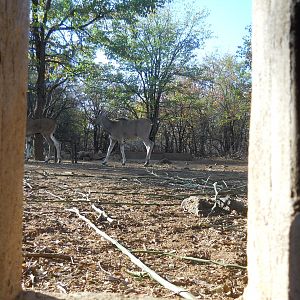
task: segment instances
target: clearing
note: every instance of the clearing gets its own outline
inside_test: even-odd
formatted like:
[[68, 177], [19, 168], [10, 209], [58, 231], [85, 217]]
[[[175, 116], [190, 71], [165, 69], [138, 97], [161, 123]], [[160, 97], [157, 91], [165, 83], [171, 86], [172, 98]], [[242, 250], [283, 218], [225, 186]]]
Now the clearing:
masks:
[[[111, 161], [106, 167], [97, 162], [82, 162], [75, 164], [65, 162], [61, 164], [30, 162], [25, 164], [24, 195], [25, 193], [23, 241], [24, 260], [23, 267], [23, 287], [28, 290], [32, 289], [50, 292], [68, 292], [87, 291], [116, 292], [131, 296], [141, 294], [172, 299], [181, 299], [149, 277], [126, 256], [113, 245], [101, 237], [73, 212], [66, 210], [74, 207], [99, 228], [124, 246], [155, 272], [172, 283], [185, 289], [200, 299], [234, 299], [241, 295], [247, 282], [246, 259], [246, 217], [234, 211], [227, 213], [215, 213], [199, 216], [182, 211], [181, 201], [192, 195], [198, 195], [205, 199], [214, 199], [215, 194], [213, 185], [216, 181], [218, 190], [224, 196], [228, 195], [246, 203], [247, 189], [247, 162], [234, 160], [203, 160], [162, 164], [155, 160], [148, 168], [143, 167], [143, 161], [128, 161], [126, 166], [121, 166], [121, 162]], [[103, 210], [114, 221], [110, 222], [104, 216], [100, 217], [92, 207], [92, 203]]]

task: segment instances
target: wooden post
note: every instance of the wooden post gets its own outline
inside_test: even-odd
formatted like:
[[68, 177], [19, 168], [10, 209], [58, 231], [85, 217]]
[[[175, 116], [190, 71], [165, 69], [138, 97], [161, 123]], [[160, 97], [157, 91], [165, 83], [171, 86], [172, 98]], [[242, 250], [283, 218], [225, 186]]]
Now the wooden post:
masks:
[[253, 91], [250, 132], [249, 163], [249, 175], [248, 246], [247, 250], [249, 283], [244, 295], [247, 300], [254, 300], [270, 299], [275, 300], [300, 299], [300, 242], [299, 169], [299, 158], [300, 154], [299, 143], [300, 130], [299, 125], [300, 108], [299, 79], [300, 73], [299, 67], [300, 57], [299, 32], [300, 2], [296, 0], [254, 0], [253, 5]]
[[28, 34], [28, 2], [25, 0], [0, 0], [0, 26], [1, 30], [0, 39], [0, 299], [10, 300], [14, 299], [21, 290], [21, 274], [22, 256], [21, 252], [22, 232], [22, 224], [23, 178], [25, 125], [26, 113], [27, 72]]

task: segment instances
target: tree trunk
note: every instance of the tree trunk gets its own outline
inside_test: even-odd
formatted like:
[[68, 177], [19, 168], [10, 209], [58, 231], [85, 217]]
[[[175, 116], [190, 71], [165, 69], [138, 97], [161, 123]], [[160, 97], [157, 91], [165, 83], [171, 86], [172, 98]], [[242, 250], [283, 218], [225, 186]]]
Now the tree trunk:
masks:
[[250, 132], [249, 165], [249, 195], [248, 224], [248, 268], [249, 282], [243, 299], [249, 300], [276, 299], [280, 300], [295, 299], [300, 299], [300, 208], [299, 204], [300, 172], [299, 152], [300, 116], [300, 51], [300, 2], [295, 0], [272, 0], [266, 1], [254, 0], [253, 45], [253, 93]]
[[27, 68], [28, 30], [29, 26], [28, 21], [28, 2], [23, 0], [0, 0], [0, 26], [1, 30], [0, 39], [0, 152], [0, 267], [0, 299], [13, 300], [21, 290], [21, 281], [22, 259], [21, 247], [22, 241], [22, 223], [23, 179], [25, 128], [26, 114]]
[[[164, 151], [166, 152], [170, 152], [171, 146], [170, 147], [171, 143], [170, 141], [169, 130], [168, 132], [166, 128], [167, 124], [164, 129], [163, 134], [165, 140], [165, 144]], [[162, 148], [163, 150], [163, 147]]]
[[[34, 113], [34, 118], [43, 118], [44, 116], [44, 109], [46, 101], [46, 94], [45, 71], [45, 46], [43, 45], [44, 46], [39, 45], [40, 49], [36, 52], [40, 55], [38, 56], [39, 66], [37, 67], [38, 73], [38, 78], [36, 84], [37, 95], [37, 99], [35, 108]], [[44, 156], [43, 137], [40, 133], [35, 135], [34, 150], [34, 155], [36, 160], [44, 160], [45, 158]]]
[[158, 94], [152, 93], [154, 94], [150, 96], [148, 102], [150, 106], [151, 107], [146, 110], [149, 112], [149, 117], [152, 122], [152, 129], [150, 133], [150, 138], [155, 144], [155, 140], [159, 127], [159, 115], [160, 105], [161, 93], [156, 93]]
[[99, 133], [98, 126], [94, 126], [93, 129], [93, 146], [95, 153], [98, 153], [99, 149]]
[[[37, 79], [35, 87], [37, 97], [34, 110], [34, 118], [44, 118], [44, 110], [46, 102], [46, 83], [45, 79], [46, 69], [46, 53], [45, 30], [43, 24], [39, 25], [38, 19], [33, 14], [33, 19], [37, 25], [33, 28], [32, 32], [34, 39], [34, 44], [36, 56], [36, 61]], [[36, 160], [45, 160], [44, 154], [43, 147], [43, 138], [41, 134], [35, 134], [34, 151], [34, 156]], [[33, 3], [37, 8], [39, 4], [37, 0], [32, 0]], [[38, 15], [38, 13], [35, 14]]]
[[152, 124], [152, 129], [150, 133], [150, 138], [154, 143], [155, 141], [155, 140], [159, 127], [158, 118], [154, 116], [154, 117], [151, 118], [152, 123], [153, 125]]

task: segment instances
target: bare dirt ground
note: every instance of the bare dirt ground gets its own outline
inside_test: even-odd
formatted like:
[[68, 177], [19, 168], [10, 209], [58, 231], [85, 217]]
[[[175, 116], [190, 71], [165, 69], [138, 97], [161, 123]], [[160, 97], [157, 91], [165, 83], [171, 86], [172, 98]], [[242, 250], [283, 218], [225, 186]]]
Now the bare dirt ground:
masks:
[[[246, 262], [246, 218], [234, 211], [227, 213], [215, 213], [199, 216], [182, 211], [181, 201], [191, 195], [199, 195], [207, 199], [213, 199], [215, 194], [213, 185], [216, 181], [219, 194], [236, 198], [246, 203], [247, 177], [247, 163], [243, 161], [221, 160], [217, 159], [188, 162], [172, 162], [172, 164], [160, 164], [154, 161], [150, 167], [144, 168], [142, 161], [129, 161], [126, 166], [121, 166], [120, 162], [110, 162], [108, 166], [103, 166], [98, 162], [82, 162], [76, 165], [64, 161], [61, 165], [30, 162], [25, 165], [24, 189], [25, 193], [23, 248], [24, 253], [23, 274], [23, 288], [66, 293], [81, 291], [116, 292], [132, 296], [140, 294], [177, 299], [181, 298], [153, 280], [112, 244], [101, 237], [73, 212], [66, 210], [74, 207], [100, 229], [118, 241], [155, 272], [172, 283], [185, 289], [200, 299], [234, 299], [241, 295], [247, 282]], [[92, 209], [92, 203], [104, 210], [113, 221], [109, 221]]]

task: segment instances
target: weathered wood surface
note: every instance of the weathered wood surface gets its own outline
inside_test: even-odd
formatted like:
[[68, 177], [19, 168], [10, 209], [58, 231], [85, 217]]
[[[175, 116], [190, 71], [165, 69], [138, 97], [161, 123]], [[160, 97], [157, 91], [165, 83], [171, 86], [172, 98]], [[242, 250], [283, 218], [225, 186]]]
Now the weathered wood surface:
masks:
[[24, 158], [25, 123], [26, 115], [27, 69], [28, 29], [28, 2], [23, 0], [9, 1], [11, 0], [0, 0], [0, 26], [1, 30], [0, 39], [0, 300], [10, 300], [14, 299], [21, 289], [21, 274], [22, 260], [21, 253], [22, 231], [23, 178]]

